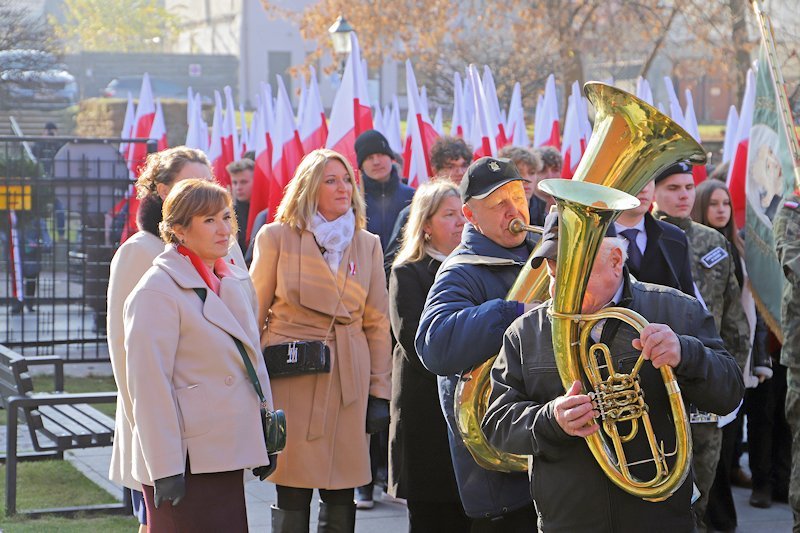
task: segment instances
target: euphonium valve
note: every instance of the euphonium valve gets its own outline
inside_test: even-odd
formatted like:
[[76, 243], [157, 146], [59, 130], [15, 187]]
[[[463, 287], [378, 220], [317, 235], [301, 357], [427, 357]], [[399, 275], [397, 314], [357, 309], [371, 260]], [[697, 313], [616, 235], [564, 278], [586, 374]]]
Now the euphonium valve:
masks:
[[[670, 406], [670, 415], [675, 431], [675, 449], [667, 453], [654, 432], [646, 399], [639, 381], [639, 372], [645, 360], [640, 355], [630, 373], [619, 372], [606, 344], [592, 342], [589, 336], [594, 325], [601, 320], [616, 319], [626, 323], [639, 332], [649, 323], [640, 315], [623, 307], [609, 307], [592, 314], [581, 314], [584, 295], [597, 252], [608, 227], [621, 211], [637, 206], [638, 199], [620, 191], [590, 183], [563, 180], [543, 180], [539, 187], [555, 198], [559, 214], [559, 235], [555, 293], [549, 310], [555, 359], [563, 386], [567, 389], [577, 380], [583, 383], [600, 414], [602, 429], [586, 438], [587, 444], [600, 467], [611, 481], [630, 494], [652, 501], [667, 499], [684, 481], [688, 473], [691, 454], [691, 444], [687, 414], [679, 389], [671, 368], [665, 365], [660, 371]], [[625, 446], [636, 438], [641, 428], [650, 458], [632, 461], [627, 458]], [[650, 479], [638, 479], [629, 467], [651, 462], [654, 473]], [[628, 424], [621, 434], [619, 428], [622, 423]]]

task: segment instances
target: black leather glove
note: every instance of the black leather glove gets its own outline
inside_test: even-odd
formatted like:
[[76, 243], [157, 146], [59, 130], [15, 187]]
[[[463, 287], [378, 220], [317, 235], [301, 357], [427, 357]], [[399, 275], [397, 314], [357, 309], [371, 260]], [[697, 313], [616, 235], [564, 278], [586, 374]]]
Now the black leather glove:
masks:
[[170, 501], [173, 507], [178, 505], [185, 495], [185, 480], [183, 474], [173, 476], [156, 480], [154, 481], [154, 504], [157, 509], [162, 501]]
[[252, 471], [254, 475], [259, 477], [260, 481], [264, 481], [268, 477], [276, 470], [277, 466], [277, 454], [271, 454], [267, 457], [269, 457], [270, 464], [267, 466], [262, 466], [254, 468]]
[[371, 396], [369, 396], [368, 400], [366, 420], [366, 432], [369, 434], [375, 434], [388, 429], [390, 420], [389, 401]]

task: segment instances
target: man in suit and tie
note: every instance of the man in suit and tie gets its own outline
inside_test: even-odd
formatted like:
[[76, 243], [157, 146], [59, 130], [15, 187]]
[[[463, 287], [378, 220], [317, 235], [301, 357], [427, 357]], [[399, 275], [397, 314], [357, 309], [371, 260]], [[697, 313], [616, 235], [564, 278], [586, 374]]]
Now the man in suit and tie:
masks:
[[691, 296], [695, 296], [694, 284], [691, 272], [690, 253], [686, 236], [681, 229], [671, 224], [655, 219], [649, 212], [654, 197], [655, 185], [651, 180], [637, 196], [641, 203], [638, 207], [623, 212], [614, 224], [617, 234], [629, 241], [627, 267], [637, 280], [671, 287], [679, 290]]

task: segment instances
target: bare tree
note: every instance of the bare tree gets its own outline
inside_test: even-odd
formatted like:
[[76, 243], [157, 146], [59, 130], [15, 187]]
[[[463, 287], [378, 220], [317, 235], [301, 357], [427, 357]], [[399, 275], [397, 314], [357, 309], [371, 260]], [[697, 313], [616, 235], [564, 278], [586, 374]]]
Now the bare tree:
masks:
[[22, 3], [11, 0], [0, 0], [0, 50], [29, 49], [48, 51], [54, 51], [54, 41], [50, 38], [51, 32], [44, 18], [35, 18]]

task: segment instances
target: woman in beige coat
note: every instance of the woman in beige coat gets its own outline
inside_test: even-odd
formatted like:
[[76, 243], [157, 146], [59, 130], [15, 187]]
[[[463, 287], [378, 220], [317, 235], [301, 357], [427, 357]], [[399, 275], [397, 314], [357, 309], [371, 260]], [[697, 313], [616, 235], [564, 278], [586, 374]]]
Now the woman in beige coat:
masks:
[[256, 238], [254, 259], [250, 271], [258, 299], [258, 323], [262, 326], [261, 345], [269, 347], [297, 341], [325, 341], [330, 350], [330, 371], [272, 379], [276, 407], [286, 412], [288, 436], [280, 464], [272, 479], [277, 485], [278, 504], [272, 515], [273, 531], [308, 531], [309, 505], [314, 487], [321, 490], [320, 531], [353, 531], [355, 519], [353, 489], [371, 481], [367, 425], [374, 432], [382, 422], [388, 427], [388, 405], [391, 367], [388, 301], [381, 246], [377, 236], [367, 233], [363, 202], [350, 165], [340, 154], [329, 150], [314, 150], [300, 164], [277, 211], [276, 222], [261, 228]]
[[242, 470], [248, 468], [265, 478], [272, 462], [268, 456], [260, 420], [260, 401], [237, 346], [238, 340], [255, 369], [270, 410], [272, 402], [268, 376], [262, 359], [255, 317], [255, 300], [247, 272], [224, 261], [236, 224], [228, 191], [206, 180], [188, 179], [175, 186], [164, 201], [161, 235], [169, 245], [157, 258], [126, 301], [124, 313], [124, 346], [126, 353], [126, 394], [121, 393], [125, 415], [132, 425], [131, 447], [121, 452], [132, 459], [132, 478], [143, 485], [149, 531], [248, 531]]
[[[159, 224], [162, 219], [162, 202], [175, 184], [185, 179], [192, 178], [212, 179], [211, 167], [204, 152], [181, 146], [148, 155], [146, 165], [136, 183], [139, 202], [137, 217], [138, 232], [124, 242], [116, 252], [111, 262], [108, 292], [107, 337], [109, 352], [115, 379], [120, 393], [117, 400], [115, 432], [109, 476], [113, 482], [133, 490], [132, 496], [134, 512], [141, 524], [140, 531], [145, 531], [146, 519], [145, 508], [141, 493], [141, 485], [133, 479], [131, 472], [132, 458], [125, 452], [131, 449], [131, 421], [126, 418], [123, 407], [123, 398], [127, 393], [125, 370], [126, 362], [123, 329], [123, 306], [126, 299], [157, 256], [164, 251], [164, 242], [160, 239]], [[234, 239], [229, 256], [238, 267], [246, 268], [237, 244]]]

